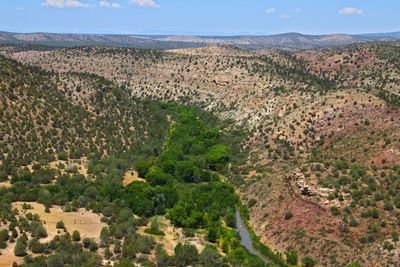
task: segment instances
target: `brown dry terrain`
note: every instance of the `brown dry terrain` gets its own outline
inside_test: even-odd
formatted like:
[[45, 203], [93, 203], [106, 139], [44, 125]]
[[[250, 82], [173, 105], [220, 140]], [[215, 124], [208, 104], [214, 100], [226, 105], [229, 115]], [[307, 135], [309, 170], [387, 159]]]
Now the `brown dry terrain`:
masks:
[[297, 56], [305, 61], [307, 68], [313, 73], [331, 79], [335, 79], [340, 82], [341, 86], [349, 88], [360, 87], [375, 89], [383, 89], [392, 92], [399, 93], [400, 80], [399, 62], [398, 56], [400, 47], [398, 43], [378, 43], [372, 44], [357, 45], [343, 48], [333, 49], [325, 49], [314, 51], [308, 51], [300, 53]]
[[5, 188], [11, 187], [11, 183], [9, 182], [0, 182], [0, 187], [7, 187]]
[[99, 215], [83, 209], [79, 209], [78, 211], [74, 212], [64, 212], [62, 208], [55, 206], [50, 209], [50, 213], [46, 213], [44, 205], [39, 203], [32, 202], [27, 204], [31, 205], [33, 209], [23, 210], [22, 207], [23, 202], [16, 202], [12, 205], [19, 210], [20, 214], [30, 213], [39, 215], [40, 219], [47, 230], [48, 236], [44, 241], [52, 240], [56, 235], [60, 233], [60, 230], [56, 228], [56, 223], [63, 220], [66, 230], [71, 233], [76, 230], [80, 232], [82, 239], [86, 237], [91, 238], [98, 239], [100, 234], [101, 229], [107, 224], [100, 222], [101, 215]]
[[129, 170], [125, 172], [122, 183], [123, 183], [124, 186], [126, 186], [131, 183], [135, 181], [143, 182], [147, 182], [146, 181], [145, 179], [139, 177], [137, 172], [132, 170]]
[[[64, 212], [61, 207], [53, 206], [55, 207], [50, 208], [50, 213], [46, 213], [44, 205], [39, 203], [32, 202], [28, 203], [32, 208], [26, 210], [21, 207], [26, 202], [15, 202], [12, 207], [18, 209], [19, 214], [24, 216], [28, 213], [37, 214], [46, 229], [48, 236], [40, 241], [44, 242], [49, 241], [64, 231], [56, 228], [56, 222], [63, 221], [67, 231], [71, 233], [76, 230], [80, 232], [82, 238], [88, 237], [89, 238], [98, 239], [100, 235], [101, 229], [107, 224], [100, 222], [100, 215], [91, 212], [83, 209], [81, 209], [75, 212]], [[1, 250], [2, 255], [0, 255], [0, 267], [7, 267], [12, 266], [13, 262], [22, 263], [24, 258], [20, 257], [15, 257], [14, 252], [15, 242], [9, 244], [5, 250]]]
[[[277, 250], [284, 252], [289, 249], [296, 249], [302, 256], [309, 255], [317, 259], [322, 266], [341, 266], [349, 262], [358, 261], [364, 266], [396, 266], [399, 260], [398, 224], [400, 220], [400, 169], [396, 166], [400, 165], [400, 74], [399, 45], [395, 43], [354, 45], [349, 47], [307, 51], [298, 53], [245, 51], [229, 47], [212, 46], [204, 48], [163, 51], [107, 48], [98, 47], [63, 49], [51, 51], [16, 51], [4, 49], [6, 55], [23, 63], [35, 65], [58, 74], [56, 81], [69, 97], [80, 102], [90, 98], [90, 85], [80, 85], [79, 74], [73, 80], [66, 73], [91, 73], [128, 88], [132, 95], [141, 98], [150, 98], [196, 105], [216, 113], [224, 119], [232, 119], [232, 123], [244, 126], [248, 131], [242, 146], [250, 151], [248, 164], [232, 172], [243, 200], [251, 206], [251, 222], [261, 240]], [[137, 179], [128, 170], [124, 180], [125, 185]]]
[[156, 243], [162, 245], [163, 247], [169, 255], [174, 255], [174, 249], [178, 243], [188, 243], [194, 245], [200, 251], [202, 251], [208, 242], [203, 239], [205, 238], [199, 237], [185, 237], [181, 228], [177, 228], [173, 226], [169, 220], [162, 216], [155, 217], [160, 225], [159, 229], [163, 231], [165, 235], [163, 236], [152, 235], [144, 232], [145, 229], [150, 227], [150, 223], [146, 226], [139, 227], [138, 232], [143, 235], [151, 236], [155, 238]]
[[7, 245], [7, 248], [1, 251], [2, 255], [0, 255], [0, 267], [8, 267], [12, 266], [14, 262], [20, 264], [24, 262], [23, 258], [15, 256], [14, 251], [15, 243]]

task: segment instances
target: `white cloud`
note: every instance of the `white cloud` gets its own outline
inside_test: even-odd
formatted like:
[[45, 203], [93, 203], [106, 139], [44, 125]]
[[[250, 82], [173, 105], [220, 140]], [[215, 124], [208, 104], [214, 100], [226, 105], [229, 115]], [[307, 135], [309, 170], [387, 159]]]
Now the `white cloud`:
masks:
[[156, 8], [161, 7], [153, 0], [129, 0], [129, 3], [135, 5], [142, 7]]
[[99, 6], [103, 8], [119, 8], [122, 6], [118, 3], [111, 3], [106, 0], [102, 0], [99, 2]]
[[282, 19], [290, 19], [291, 17], [291, 16], [287, 14], [284, 14], [279, 17]]
[[276, 9], [273, 7], [269, 7], [271, 8], [267, 8], [266, 7], [265, 12], [269, 14], [272, 13], [276, 12]]
[[361, 15], [363, 14], [363, 10], [353, 7], [345, 7], [340, 10], [339, 9], [339, 14], [342, 15]]
[[58, 8], [87, 8], [91, 6], [91, 5], [84, 3], [79, 0], [46, 0], [42, 5], [44, 6]]
[[24, 9], [25, 8], [21, 6], [17, 6], [16, 9], [18, 11], [23, 11]]

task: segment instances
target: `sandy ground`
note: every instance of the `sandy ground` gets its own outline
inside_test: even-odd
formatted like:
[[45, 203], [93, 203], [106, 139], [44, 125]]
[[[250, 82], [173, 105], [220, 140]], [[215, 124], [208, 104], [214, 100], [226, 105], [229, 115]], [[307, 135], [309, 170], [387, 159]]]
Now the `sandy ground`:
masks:
[[[53, 208], [50, 208], [50, 213], [45, 213], [44, 205], [34, 202], [29, 203], [33, 208], [26, 211], [26, 213], [38, 214], [46, 229], [48, 233], [48, 237], [42, 241], [52, 240], [56, 236], [60, 230], [56, 229], [56, 223], [59, 221], [63, 221], [68, 232], [72, 233], [75, 229], [79, 231], [82, 239], [86, 237], [98, 239], [100, 234], [101, 230], [107, 224], [100, 222], [100, 215], [81, 209], [76, 212], [63, 212], [62, 207], [57, 206], [53, 206]], [[16, 207], [23, 214], [22, 206], [23, 202], [15, 202], [12, 207]]]
[[[45, 209], [43, 205], [35, 202], [28, 203], [34, 208], [24, 211], [22, 209], [22, 204], [25, 202], [13, 202], [13, 207], [18, 209], [22, 215], [23, 214], [30, 213], [39, 215], [41, 220], [46, 228], [48, 235], [48, 237], [41, 240], [43, 242], [49, 241], [53, 239], [56, 234], [57, 236], [59, 230], [56, 229], [56, 223], [59, 221], [63, 221], [67, 230], [71, 233], [75, 230], [79, 231], [82, 239], [86, 237], [92, 238], [99, 240], [101, 229], [107, 224], [100, 222], [100, 216], [89, 211], [82, 209], [76, 212], [71, 212], [67, 213], [63, 212], [61, 207], [55, 206], [50, 209], [50, 213], [45, 213]], [[2, 255], [0, 255], [0, 267], [11, 267], [14, 262], [23, 263], [23, 257], [16, 257], [14, 254], [14, 249], [15, 243], [9, 243], [6, 249], [1, 250]]]
[[[165, 236], [160, 236], [152, 235], [157, 243], [162, 245], [166, 251], [168, 255], [174, 255], [174, 250], [175, 246], [179, 243], [188, 243], [194, 245], [200, 253], [204, 249], [206, 242], [202, 239], [198, 237], [188, 238], [184, 237], [183, 233], [181, 228], [176, 228], [172, 225], [170, 221], [163, 216], [158, 216], [158, 221], [160, 228], [165, 234]], [[143, 231], [147, 228], [150, 227], [151, 223], [151, 219], [148, 226], [140, 227], [137, 232], [143, 235], [151, 235]]]
[[[86, 178], [88, 174], [87, 165], [88, 167], [88, 161], [86, 157], [83, 157], [78, 160], [69, 160], [65, 161], [61, 160], [54, 161], [49, 163], [47, 166], [54, 169], [58, 169], [58, 165], [61, 163], [65, 165], [66, 167], [75, 165], [78, 169], [78, 173], [84, 175]], [[62, 173], [64, 173], [64, 170], [61, 170]]]
[[14, 255], [14, 251], [15, 243], [11, 243], [13, 244], [9, 244], [6, 249], [2, 250], [1, 251], [2, 255], [0, 255], [0, 267], [11, 267], [15, 261], [17, 264], [23, 263], [23, 257], [17, 257]]
[[146, 180], [139, 177], [137, 172], [132, 170], [128, 170], [124, 175], [123, 180], [123, 185], [126, 186], [131, 183], [135, 181], [144, 182], [146, 182]]
[[11, 183], [9, 182], [0, 182], [0, 187], [4, 187], [8, 188], [11, 187]]
[[[78, 173], [84, 175], [86, 178], [88, 175], [88, 161], [87, 157], [82, 157], [79, 159], [57, 160], [51, 162], [43, 166], [44, 167], [50, 168], [52, 169], [59, 170], [59, 164], [63, 164], [66, 167], [75, 165], [78, 169], [77, 171]], [[31, 172], [33, 171], [33, 167], [34, 163], [31, 164], [26, 166]], [[65, 173], [65, 169], [60, 169], [61, 173]]]

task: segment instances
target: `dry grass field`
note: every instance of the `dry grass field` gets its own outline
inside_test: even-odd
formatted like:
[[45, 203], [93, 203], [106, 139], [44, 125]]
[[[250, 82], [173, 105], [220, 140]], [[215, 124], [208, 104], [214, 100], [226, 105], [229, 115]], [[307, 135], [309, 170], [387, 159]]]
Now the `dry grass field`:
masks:
[[31, 213], [34, 214], [38, 214], [46, 229], [49, 236], [45, 240], [52, 240], [58, 233], [61, 229], [56, 229], [56, 223], [63, 220], [66, 230], [71, 233], [76, 230], [80, 232], [82, 239], [86, 237], [91, 238], [98, 239], [100, 234], [101, 230], [106, 224], [100, 221], [100, 215], [91, 212], [84, 209], [80, 209], [75, 212], [64, 212], [61, 207], [54, 206], [50, 209], [50, 213], [46, 213], [44, 205], [35, 202], [27, 203], [33, 207], [25, 211], [21, 208], [24, 202], [16, 202], [12, 205], [18, 209], [21, 214]]
[[[64, 212], [61, 207], [55, 207], [50, 208], [50, 213], [46, 213], [43, 205], [38, 203], [32, 202], [26, 203], [32, 206], [32, 209], [24, 210], [23, 211], [22, 206], [25, 202], [15, 202], [12, 206], [18, 210], [21, 216], [27, 213], [38, 214], [46, 229], [49, 236], [41, 240], [41, 242], [51, 241], [57, 234], [62, 234], [63, 230], [56, 229], [56, 223], [60, 221], [64, 222], [66, 230], [71, 233], [76, 230], [80, 232], [82, 238], [88, 237], [98, 240], [102, 228], [106, 225], [100, 221], [100, 216], [89, 211], [82, 209], [76, 212]], [[9, 243], [6, 249], [0, 251], [1, 252], [0, 259], [0, 267], [10, 267], [14, 262], [19, 263], [23, 263], [23, 258], [14, 255], [14, 251], [15, 243]]]
[[13, 244], [9, 244], [6, 249], [2, 250], [1, 249], [0, 262], [0, 267], [8, 267], [12, 266], [14, 262], [20, 264], [24, 262], [23, 258], [15, 256], [14, 251], [15, 243], [11, 243]]
[[124, 175], [123, 180], [123, 185], [126, 186], [131, 183], [135, 181], [144, 182], [146, 182], [146, 180], [142, 178], [139, 177], [137, 172], [132, 170], [128, 170]]
[[9, 182], [0, 182], [0, 187], [4, 187], [8, 188], [11, 187], [11, 183]]
[[158, 244], [162, 245], [168, 254], [169, 255], [174, 255], [174, 250], [175, 246], [179, 243], [188, 243], [194, 245], [200, 253], [202, 251], [207, 243], [203, 238], [199, 237], [188, 238], [184, 236], [182, 228], [177, 228], [172, 225], [170, 221], [163, 216], [157, 216], [157, 221], [160, 225], [160, 229], [166, 234], [163, 236], [152, 235], [143, 231], [147, 228], [152, 224], [150, 223], [146, 226], [140, 227], [138, 230], [139, 233], [143, 235], [148, 235], [153, 236]]

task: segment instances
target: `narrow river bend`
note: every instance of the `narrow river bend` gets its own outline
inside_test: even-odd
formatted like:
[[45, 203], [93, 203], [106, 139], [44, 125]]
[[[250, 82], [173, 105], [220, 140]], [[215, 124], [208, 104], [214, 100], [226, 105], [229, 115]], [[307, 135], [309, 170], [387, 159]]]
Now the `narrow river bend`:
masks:
[[237, 209], [235, 213], [236, 221], [236, 228], [240, 235], [241, 239], [241, 243], [250, 253], [255, 255], [259, 257], [266, 263], [270, 263], [270, 260], [265, 256], [260, 253], [253, 245], [251, 241], [250, 234], [248, 230], [242, 220], [239, 210]]

